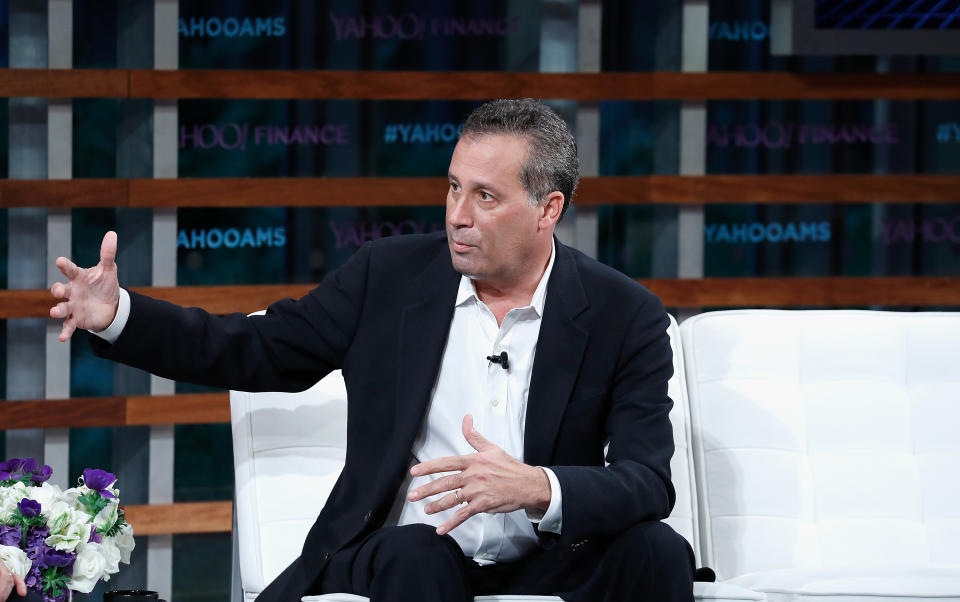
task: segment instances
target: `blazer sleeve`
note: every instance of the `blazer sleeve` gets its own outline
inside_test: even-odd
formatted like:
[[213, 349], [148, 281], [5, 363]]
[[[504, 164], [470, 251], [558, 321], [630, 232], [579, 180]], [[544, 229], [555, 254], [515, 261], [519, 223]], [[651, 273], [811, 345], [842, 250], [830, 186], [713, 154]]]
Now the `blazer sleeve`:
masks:
[[637, 522], [663, 519], [669, 515], [675, 501], [675, 493], [671, 480], [669, 463], [674, 451], [673, 435], [669, 415], [673, 403], [667, 394], [667, 383], [674, 370], [668, 331], [669, 319], [659, 299], [651, 294], [635, 313], [623, 338], [617, 360], [606, 424], [609, 446], [606, 456], [607, 466], [550, 466], [559, 480], [562, 493], [563, 526], [559, 544], [566, 545], [593, 536], [613, 537]]
[[90, 337], [94, 352], [98, 355], [171, 379], [224, 388], [251, 391], [300, 391], [310, 387], [330, 371], [341, 367], [361, 318], [369, 274], [369, 245], [363, 245], [343, 267], [328, 275], [320, 285], [298, 300], [284, 299], [271, 304], [264, 316], [249, 316], [238, 313], [218, 317], [198, 308], [186, 308], [130, 292], [131, 306], [128, 322], [113, 346], [96, 337]]

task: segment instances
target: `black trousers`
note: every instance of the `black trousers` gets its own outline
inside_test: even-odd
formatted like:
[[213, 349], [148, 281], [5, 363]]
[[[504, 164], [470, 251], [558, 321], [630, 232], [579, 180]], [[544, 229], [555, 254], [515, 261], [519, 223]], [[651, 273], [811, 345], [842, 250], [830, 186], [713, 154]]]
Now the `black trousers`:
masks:
[[613, 539], [602, 541], [589, 540], [573, 549], [539, 550], [518, 561], [481, 566], [466, 556], [450, 535], [438, 536], [433, 527], [422, 525], [382, 528], [359, 542], [334, 554], [312, 593], [350, 593], [370, 597], [372, 602], [402, 601], [469, 602], [476, 594], [557, 595], [568, 602], [619, 602], [623, 601], [692, 602], [694, 562], [692, 550], [683, 538], [662, 522], [644, 522], [635, 525]]

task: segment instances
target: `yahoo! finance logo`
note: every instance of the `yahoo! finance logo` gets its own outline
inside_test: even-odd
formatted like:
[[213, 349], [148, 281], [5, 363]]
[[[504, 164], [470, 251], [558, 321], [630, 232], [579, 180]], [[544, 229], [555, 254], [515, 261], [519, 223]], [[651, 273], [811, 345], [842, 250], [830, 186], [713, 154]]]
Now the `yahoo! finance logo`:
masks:
[[937, 125], [936, 135], [937, 141], [941, 143], [960, 142], [960, 123], [954, 122], [942, 122]]
[[498, 37], [516, 36], [520, 30], [520, 18], [506, 16], [492, 17], [430, 16], [414, 13], [368, 15], [364, 14], [338, 14], [331, 11], [329, 17], [333, 26], [336, 41], [371, 38], [376, 39], [422, 40], [428, 37], [463, 37], [467, 36]]
[[444, 230], [445, 226], [440, 222], [429, 222], [422, 220], [407, 219], [398, 221], [358, 222], [351, 221], [345, 222], [329, 221], [328, 225], [335, 239], [335, 245], [337, 250], [347, 247], [359, 247], [365, 242], [399, 234], [420, 234]]
[[709, 124], [707, 135], [707, 145], [724, 148], [729, 147], [753, 148], [762, 147], [768, 149], [790, 148], [795, 145], [847, 145], [858, 144], [879, 145], [899, 143], [898, 125], [892, 122], [884, 125], [864, 124], [799, 124], [791, 122], [767, 122], [769, 123]]
[[232, 227], [224, 228], [179, 229], [177, 241], [177, 248], [194, 249], [217, 249], [223, 247], [230, 249], [245, 248], [282, 247], [286, 245], [287, 239], [284, 227], [249, 227], [243, 228]]
[[243, 18], [195, 17], [179, 19], [179, 36], [188, 38], [199, 37], [282, 37], [286, 35], [285, 16], [271, 16], [260, 18]]
[[710, 23], [709, 30], [709, 41], [761, 41], [769, 37], [770, 33], [769, 25], [761, 21], [715, 21]]
[[919, 220], [900, 218], [887, 219], [882, 223], [884, 244], [924, 242], [925, 243], [945, 243], [960, 244], [960, 213], [951, 217], [936, 217]]
[[423, 143], [455, 143], [459, 138], [463, 125], [447, 122], [445, 123], [392, 123], [385, 126], [383, 139], [386, 144], [400, 143], [404, 144]]
[[179, 149], [194, 148], [206, 149], [217, 148], [228, 150], [246, 150], [247, 146], [324, 146], [348, 144], [350, 140], [348, 124], [298, 125], [252, 125], [248, 123], [236, 123], [216, 124], [208, 124], [180, 125]]
[[704, 226], [706, 243], [752, 243], [829, 242], [832, 236], [830, 221], [819, 221], [817, 222], [749, 222], [708, 224]]

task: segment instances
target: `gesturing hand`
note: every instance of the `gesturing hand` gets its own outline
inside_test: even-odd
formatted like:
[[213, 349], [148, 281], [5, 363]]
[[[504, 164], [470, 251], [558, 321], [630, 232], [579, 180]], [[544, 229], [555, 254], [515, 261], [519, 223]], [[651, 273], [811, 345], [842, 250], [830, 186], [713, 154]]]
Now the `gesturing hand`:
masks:
[[520, 509], [544, 511], [548, 508], [551, 496], [550, 484], [545, 472], [540, 468], [521, 463], [485, 438], [473, 428], [473, 418], [468, 413], [462, 423], [463, 434], [467, 441], [479, 453], [441, 458], [417, 464], [410, 469], [413, 476], [421, 476], [443, 472], [460, 471], [455, 474], [445, 476], [412, 491], [408, 495], [411, 502], [444, 492], [452, 492], [425, 506], [426, 514], [434, 514], [462, 504], [452, 517], [437, 528], [437, 534], [444, 535], [477, 513], [505, 513]]
[[26, 597], [27, 589], [23, 579], [9, 571], [2, 561], [0, 561], [0, 602], [5, 602], [9, 597], [11, 592], [15, 588], [18, 595], [22, 597]]
[[50, 317], [65, 319], [58, 339], [62, 342], [68, 340], [78, 327], [98, 331], [107, 328], [116, 316], [119, 300], [119, 286], [115, 259], [117, 248], [117, 233], [110, 231], [104, 236], [100, 252], [100, 262], [92, 268], [80, 268], [66, 257], [58, 257], [55, 264], [69, 281], [65, 284], [60, 282], [53, 284], [51, 291], [54, 297], [65, 300], [50, 309]]

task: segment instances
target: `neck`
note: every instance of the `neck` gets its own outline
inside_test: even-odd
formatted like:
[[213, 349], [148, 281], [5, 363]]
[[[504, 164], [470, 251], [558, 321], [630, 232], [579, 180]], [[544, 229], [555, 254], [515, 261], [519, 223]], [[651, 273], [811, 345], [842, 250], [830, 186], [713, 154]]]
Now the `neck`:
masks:
[[534, 293], [544, 274], [549, 263], [553, 246], [552, 239], [544, 251], [540, 251], [528, 262], [523, 262], [536, 267], [519, 275], [511, 281], [474, 280], [474, 285], [479, 299], [492, 310], [500, 324], [503, 318], [509, 310], [518, 307], [522, 307], [530, 304]]

